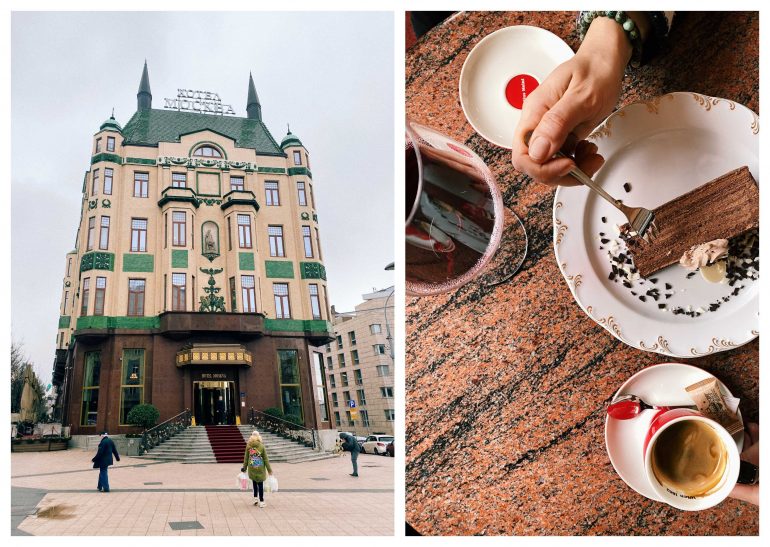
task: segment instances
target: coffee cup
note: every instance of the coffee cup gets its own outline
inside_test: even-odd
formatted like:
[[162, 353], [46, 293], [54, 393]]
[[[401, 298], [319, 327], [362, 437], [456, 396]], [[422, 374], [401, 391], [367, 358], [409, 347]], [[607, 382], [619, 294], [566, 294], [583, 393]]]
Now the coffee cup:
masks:
[[645, 473], [652, 488], [661, 500], [676, 508], [695, 511], [710, 508], [722, 502], [731, 492], [738, 480], [741, 462], [737, 446], [731, 435], [720, 424], [697, 411], [683, 408], [673, 409], [662, 408], [653, 418], [648, 429], [643, 448]]

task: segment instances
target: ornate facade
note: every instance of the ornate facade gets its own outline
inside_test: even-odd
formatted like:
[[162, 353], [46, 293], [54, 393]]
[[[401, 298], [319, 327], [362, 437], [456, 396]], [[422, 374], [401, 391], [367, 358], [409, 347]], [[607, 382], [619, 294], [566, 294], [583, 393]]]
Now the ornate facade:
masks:
[[184, 111], [153, 109], [146, 63], [137, 96], [137, 111], [123, 127], [111, 116], [94, 134], [90, 166], [83, 181], [81, 214], [75, 249], [66, 255], [54, 375], [63, 422], [72, 425], [72, 434], [93, 434], [105, 428], [117, 434], [136, 431], [125, 422], [130, 409], [143, 401], [159, 408], [162, 421], [189, 408], [199, 424], [246, 422], [249, 410], [277, 407], [300, 418], [308, 428], [333, 428], [325, 408], [322, 365], [311, 346], [327, 343], [332, 332], [308, 151], [291, 131], [278, 144], [264, 125], [254, 83], [250, 76], [246, 118]]

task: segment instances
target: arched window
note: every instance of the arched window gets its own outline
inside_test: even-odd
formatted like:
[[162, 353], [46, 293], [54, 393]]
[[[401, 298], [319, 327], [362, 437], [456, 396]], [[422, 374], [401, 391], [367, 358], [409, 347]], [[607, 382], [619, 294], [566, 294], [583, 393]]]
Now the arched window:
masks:
[[193, 156], [197, 157], [216, 158], [222, 158], [222, 153], [216, 148], [212, 146], [208, 145], [204, 145], [199, 147], [194, 151]]

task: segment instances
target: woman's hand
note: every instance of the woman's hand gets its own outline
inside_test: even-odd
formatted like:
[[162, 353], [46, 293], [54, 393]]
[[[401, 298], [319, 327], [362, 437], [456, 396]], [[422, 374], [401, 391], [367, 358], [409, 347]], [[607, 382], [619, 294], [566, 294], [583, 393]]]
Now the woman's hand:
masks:
[[[570, 158], [551, 158], [560, 149], [575, 156], [578, 166], [591, 177], [604, 162], [593, 143], [580, 143], [614, 109], [620, 94], [624, 71], [632, 52], [631, 43], [618, 23], [606, 17], [599, 17], [593, 21], [580, 48], [574, 57], [557, 67], [524, 102], [521, 117], [515, 132], [512, 150], [512, 163], [516, 169], [543, 183], [573, 185], [579, 183], [566, 175], [575, 164]], [[532, 132], [528, 147], [524, 137], [528, 132]]]
[[[744, 449], [740, 458], [759, 467], [759, 426], [755, 423], [748, 423], [746, 429], [746, 433], [744, 439]], [[751, 485], [741, 484], [737, 484], [729, 496], [755, 505], [759, 505], [759, 483]]]

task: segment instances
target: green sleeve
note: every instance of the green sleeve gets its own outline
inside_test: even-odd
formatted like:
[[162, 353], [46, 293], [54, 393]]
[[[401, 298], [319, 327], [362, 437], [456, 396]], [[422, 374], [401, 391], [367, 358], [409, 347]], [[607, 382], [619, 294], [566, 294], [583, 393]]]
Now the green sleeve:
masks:
[[243, 466], [244, 468], [248, 468], [248, 457], [249, 451], [248, 446], [245, 451], [244, 458]]
[[263, 446], [262, 453], [262, 454], [266, 470], [268, 471], [268, 473], [272, 474], [272, 470], [270, 465], [269, 462], [266, 450]]

